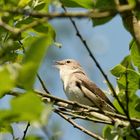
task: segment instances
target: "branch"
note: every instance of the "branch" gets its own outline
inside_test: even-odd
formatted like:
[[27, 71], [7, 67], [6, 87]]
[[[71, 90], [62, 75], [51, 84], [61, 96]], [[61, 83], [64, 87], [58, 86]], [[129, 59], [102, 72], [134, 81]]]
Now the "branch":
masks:
[[[110, 120], [100, 120], [92, 117], [88, 117], [91, 115], [87, 114], [88, 115], [84, 114], [84, 112], [83, 111], [78, 113], [77, 115], [76, 112], [77, 111], [70, 111], [66, 110], [64, 111], [60, 109], [62, 108], [58, 109], [55, 109], [54, 112], [59, 112], [65, 115], [71, 116], [73, 120], [74, 119], [81, 119], [90, 121], [96, 123], [108, 124], [112, 125], [112, 123]], [[105, 117], [101, 118], [103, 119]]]
[[[67, 100], [62, 99], [52, 95], [43, 93], [39, 91], [34, 91], [37, 95], [41, 97], [41, 98], [44, 103], [48, 102], [46, 103], [50, 102], [57, 106], [62, 107], [66, 108], [64, 109], [69, 109], [73, 111], [76, 113], [77, 113], [77, 110], [72, 110], [73, 109], [75, 108], [73, 107], [78, 108], [82, 111], [78, 112], [82, 114], [84, 113], [87, 113], [89, 117], [91, 115], [92, 117], [94, 113], [97, 113], [102, 115], [104, 114], [101, 114], [99, 109], [95, 107], [92, 107], [85, 105], [75, 102]], [[128, 118], [125, 116], [117, 113], [106, 111], [104, 111], [106, 115], [109, 115], [117, 119], [124, 120], [124, 121], [128, 121]], [[9, 92], [8, 91], [7, 95], [20, 96], [21, 94], [13, 92], [13, 91]], [[140, 119], [132, 118], [131, 119], [133, 122], [134, 123], [140, 124]], [[71, 109], [67, 106], [72, 106], [72, 109]], [[101, 115], [100, 118], [101, 119], [102, 119]]]
[[24, 131], [24, 134], [21, 140], [24, 140], [26, 136], [28, 130], [30, 126], [30, 123], [28, 122], [26, 127]]
[[73, 120], [63, 114], [59, 112], [56, 113], [71, 124], [76, 128], [77, 128], [83, 132], [94, 138], [98, 140], [104, 140], [102, 137], [92, 132], [91, 132], [83, 127], [74, 122]]
[[67, 18], [71, 17], [80, 18], [91, 18], [95, 19], [104, 18], [110, 16], [114, 16], [112, 15], [116, 14], [115, 9], [113, 13], [113, 9], [112, 11], [104, 11], [100, 12], [99, 10], [91, 10], [84, 12], [70, 12], [66, 13], [52, 12], [53, 13], [43, 12], [33, 11], [33, 10], [31, 11], [23, 9], [18, 9], [6, 10], [0, 9], [0, 12], [9, 12], [11, 14], [18, 15], [16, 14], [30, 16], [37, 18], [42, 18], [44, 17], [49, 19], [58, 18]]
[[36, 20], [31, 23], [26, 25], [26, 26], [21, 27], [20, 29], [15, 27], [10, 26], [4, 22], [0, 19], [0, 26], [7, 30], [8, 31], [14, 34], [14, 35], [18, 35], [23, 32], [33, 27], [38, 25], [39, 24], [44, 22], [48, 20], [45, 18], [42, 19]]
[[39, 79], [40, 83], [42, 86], [42, 87], [46, 93], [46, 94], [50, 94], [50, 93], [46, 87], [44, 83], [39, 74], [37, 74], [37, 78]]
[[17, 34], [18, 33], [20, 29], [12, 27], [7, 24], [0, 19], [0, 26], [12, 33]]
[[134, 9], [136, 5], [135, 6], [135, 1], [133, 4], [131, 1], [131, 4], [128, 0], [128, 4], [121, 5], [120, 2], [120, 0], [114, 0], [115, 6], [117, 7], [115, 7], [117, 11], [121, 12], [120, 13], [133, 10]]
[[129, 115], [129, 101], [128, 88], [128, 83], [129, 85], [128, 78], [127, 68], [126, 66], [125, 78], [126, 78], [125, 82], [126, 82], [125, 94], [126, 98], [126, 110], [128, 117]]
[[133, 10], [135, 7], [135, 5], [129, 4], [122, 5], [118, 4], [117, 4], [115, 8], [114, 7], [111, 9], [101, 10], [103, 9], [96, 9], [90, 10], [86, 12], [76, 12], [60, 13], [56, 12], [50, 13], [46, 12], [48, 13], [42, 13], [37, 11], [21, 9], [17, 9], [17, 8], [15, 9], [5, 10], [1, 8], [0, 7], [0, 12], [5, 12], [3, 13], [9, 12], [11, 14], [17, 14], [15, 15], [20, 14], [30, 16], [38, 18], [47, 17], [48, 19], [57, 18], [67, 18], [71, 17], [82, 18], [89, 18], [98, 19], [107, 17], [116, 15], [118, 13], [122, 13], [124, 12]]

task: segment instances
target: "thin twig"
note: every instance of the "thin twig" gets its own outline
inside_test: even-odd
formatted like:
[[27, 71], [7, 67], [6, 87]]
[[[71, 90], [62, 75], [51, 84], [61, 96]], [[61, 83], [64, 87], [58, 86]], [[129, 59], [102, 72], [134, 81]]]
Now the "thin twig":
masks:
[[50, 94], [50, 93], [46, 87], [44, 83], [39, 74], [37, 74], [37, 76], [40, 82], [42, 87], [46, 93], [46, 94]]
[[127, 67], [126, 69], [125, 75], [126, 81], [126, 86], [125, 90], [126, 104], [126, 110], [129, 117], [129, 98], [128, 91], [128, 87], [129, 81], [128, 83], [128, 78]]
[[[58, 112], [62, 113], [66, 115], [68, 115], [72, 117], [72, 119], [81, 119], [90, 121], [96, 123], [109, 124], [111, 125], [113, 123], [111, 121], [99, 120], [92, 117], [89, 117], [86, 115], [87, 116], [83, 115], [75, 114], [70, 111], [68, 112], [69, 111], [65, 112], [67, 111], [63, 111], [59, 109], [55, 109], [54, 112]], [[81, 114], [82, 114], [82, 113], [81, 112]]]
[[[92, 107], [88, 106], [75, 102], [67, 100], [62, 99], [58, 97], [48, 94], [45, 94], [39, 91], [34, 91], [35, 93], [41, 97], [44, 102], [46, 102], [47, 100], [47, 103], [49, 98], [49, 102], [53, 102], [56, 105], [60, 107], [68, 108], [69, 110], [68, 105], [71, 105], [77, 108], [78, 107], [82, 110], [84, 110], [85, 114], [87, 112], [88, 114], [88, 111], [90, 116], [90, 112], [96, 112], [100, 113], [99, 109], [95, 107]], [[106, 115], [108, 114], [115, 118], [117, 118], [121, 120], [126, 120], [127, 122], [128, 118], [125, 116], [117, 113], [106, 111], [104, 111]], [[12, 91], [5, 94], [8, 94], [6, 95], [18, 96], [22, 95], [22, 94]], [[140, 119], [134, 118], [132, 118], [130, 119], [134, 122], [132, 123], [136, 123], [140, 124]], [[82, 111], [81, 112], [82, 115]], [[75, 112], [76, 114], [76, 111]]]
[[21, 9], [13, 8], [14, 9], [5, 10], [1, 8], [0, 7], [0, 12], [7, 12], [5, 13], [9, 12], [11, 14], [17, 14], [15, 15], [20, 14], [30, 16], [36, 17], [37, 18], [41, 18], [46, 17], [50, 19], [59, 17], [60, 18], [67, 18], [71, 17], [82, 18], [91, 18], [96, 19], [103, 18], [107, 17], [112, 16], [118, 13], [122, 13], [124, 12], [133, 10], [135, 8], [135, 4], [130, 3], [132, 4], [127, 3], [129, 4], [121, 5], [117, 4], [115, 8], [113, 7], [109, 9], [103, 10], [105, 9], [96, 9], [90, 10], [86, 12], [77, 12], [61, 13], [56, 12], [50, 13], [46, 12], [42, 13], [37, 11]]
[[19, 29], [20, 28], [13, 27], [7, 24], [1, 20], [0, 21], [0, 26], [2, 27], [11, 33], [15, 35], [18, 35], [23, 32], [35, 26], [36, 26], [41, 23], [45, 22], [47, 19], [46, 18], [42, 18], [44, 19], [35, 20], [31, 23], [25, 26], [24, 26]]
[[28, 130], [30, 126], [30, 123], [28, 122], [26, 127], [23, 133], [24, 133], [24, 134], [21, 140], [24, 140], [26, 136]]
[[29, 29], [38, 25], [39, 24], [43, 23], [47, 21], [47, 18], [41, 18], [43, 19], [35, 20], [29, 24], [26, 25], [20, 28], [18, 32], [15, 34], [19, 34]]
[[94, 133], [79, 125], [71, 119], [65, 115], [59, 112], [56, 113], [71, 124], [76, 128], [80, 130], [90, 136], [96, 139], [97, 140], [103, 140], [105, 139], [100, 136]]
[[0, 26], [7, 30], [8, 31], [15, 34], [19, 34], [18, 33], [20, 29], [9, 26], [9, 25], [2, 21], [2, 19], [0, 19]]
[[26, 51], [24, 47], [22, 42], [19, 40], [18, 41], [23, 51], [23, 53], [24, 55]]

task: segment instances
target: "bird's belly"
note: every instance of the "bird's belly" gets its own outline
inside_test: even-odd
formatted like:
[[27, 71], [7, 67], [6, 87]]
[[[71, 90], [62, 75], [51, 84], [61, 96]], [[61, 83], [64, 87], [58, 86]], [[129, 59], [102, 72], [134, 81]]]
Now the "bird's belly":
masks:
[[76, 101], [77, 102], [85, 105], [94, 106], [93, 103], [94, 102], [92, 102], [87, 98], [86, 98], [80, 89], [76, 86], [71, 86], [73, 87], [67, 87], [67, 89], [65, 90], [67, 98], [72, 101]]

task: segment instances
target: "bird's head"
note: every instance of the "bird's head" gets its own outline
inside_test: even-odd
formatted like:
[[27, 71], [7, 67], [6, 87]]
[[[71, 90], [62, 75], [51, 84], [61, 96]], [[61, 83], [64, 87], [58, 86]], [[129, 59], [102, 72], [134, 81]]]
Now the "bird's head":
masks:
[[59, 70], [63, 69], [67, 69], [74, 70], [82, 67], [81, 66], [77, 61], [76, 61], [72, 59], [63, 59], [65, 60], [57, 61], [55, 63], [55, 67], [59, 69]]

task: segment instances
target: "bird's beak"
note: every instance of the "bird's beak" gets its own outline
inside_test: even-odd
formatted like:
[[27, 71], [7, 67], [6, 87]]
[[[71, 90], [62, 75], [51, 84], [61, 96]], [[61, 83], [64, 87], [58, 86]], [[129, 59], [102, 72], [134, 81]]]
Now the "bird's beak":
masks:
[[55, 61], [54, 66], [59, 69], [60, 66], [64, 64], [60, 61]]
[[62, 65], [62, 62], [60, 61], [55, 61], [55, 65]]

